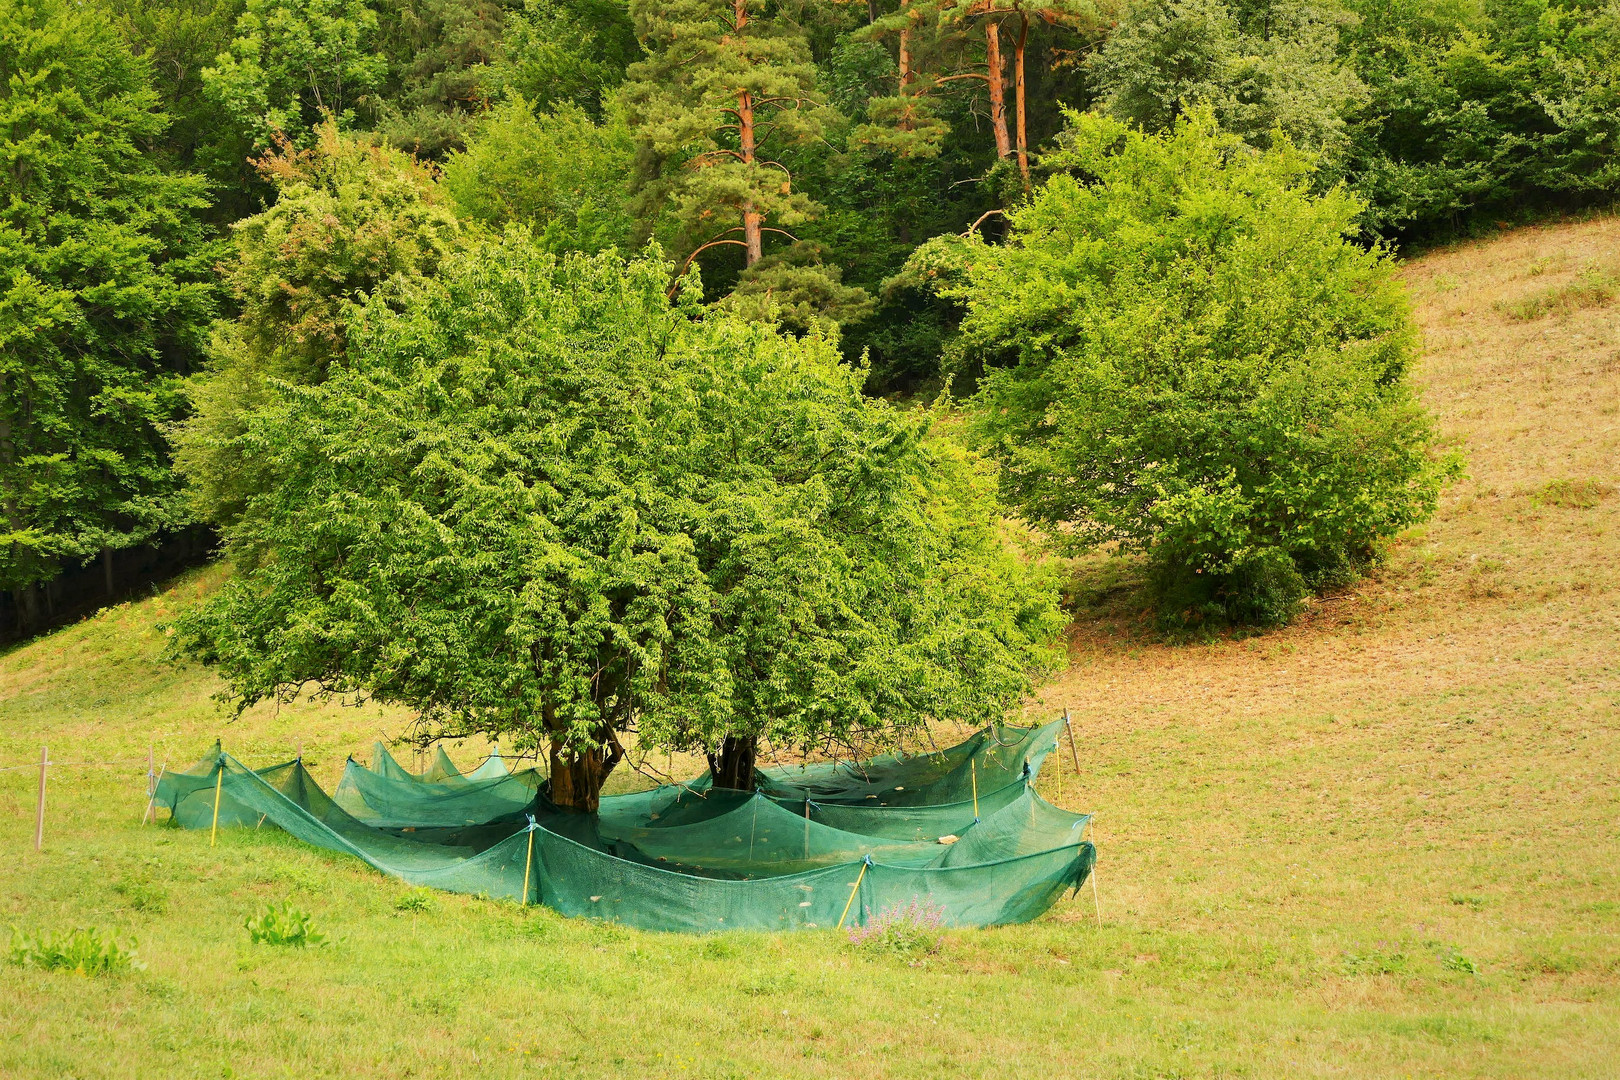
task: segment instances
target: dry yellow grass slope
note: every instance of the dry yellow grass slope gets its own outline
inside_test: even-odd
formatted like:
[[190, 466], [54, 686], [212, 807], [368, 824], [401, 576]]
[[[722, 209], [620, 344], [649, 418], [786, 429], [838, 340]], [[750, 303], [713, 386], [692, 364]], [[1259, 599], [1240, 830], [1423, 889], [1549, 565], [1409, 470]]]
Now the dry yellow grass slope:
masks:
[[[1101, 924], [1086, 893], [1029, 926], [953, 934], [925, 967], [861, 954], [830, 933], [697, 939], [633, 932], [461, 896], [421, 901], [354, 862], [263, 833], [203, 834], [140, 829], [139, 765], [59, 770], [45, 854], [32, 853], [33, 776], [0, 771], [0, 922], [53, 931], [93, 923], [140, 939], [148, 970], [123, 979], [87, 981], [0, 964], [0, 1076], [579, 1076], [1620, 1077], [1620, 432], [1620, 220], [1606, 219], [1519, 232], [1421, 258], [1406, 269], [1428, 346], [1417, 376], [1449, 442], [1466, 454], [1468, 475], [1371, 581], [1317, 605], [1292, 629], [1248, 640], [1168, 648], [1098, 620], [1076, 632], [1073, 669], [1044, 689], [1044, 707], [1073, 707], [1082, 769], [1054, 760], [1041, 782], [1050, 799], [1097, 814]], [[157, 622], [210, 583], [208, 573], [0, 657], [0, 767], [28, 761], [47, 740], [57, 760], [140, 759], [151, 742], [171, 764], [194, 760], [216, 734], [251, 763], [281, 759], [298, 740], [328, 781], [348, 753], [402, 729], [400, 714], [303, 704], [223, 722], [207, 674], [162, 666]], [[241, 920], [271, 899], [308, 907], [338, 943], [306, 954], [248, 946]]]
[[[1620, 272], [1620, 219], [1529, 229], [1431, 255], [1405, 268], [1426, 347], [1417, 379], [1447, 441], [1466, 455], [1468, 477], [1449, 490], [1433, 523], [1402, 541], [1388, 565], [1363, 586], [1318, 604], [1292, 629], [1245, 641], [1179, 648], [1143, 643], [1111, 626], [1076, 635], [1073, 670], [1043, 691], [1049, 706], [1072, 705], [1082, 744], [1101, 767], [1073, 797], [1094, 808], [1105, 895], [1115, 914], [1153, 925], [1268, 934], [1280, 921], [1304, 936], [1359, 926], [1371, 953], [1456, 949], [1477, 966], [1522, 980], [1523, 1005], [1546, 1000], [1595, 1027], [1571, 1059], [1620, 1076], [1620, 1034], [1613, 1009], [1620, 965], [1620, 620], [1620, 308], [1612, 290], [1585, 306], [1529, 303]], [[1396, 980], [1327, 980], [1317, 992], [1333, 1008], [1400, 994]], [[1378, 962], [1347, 957], [1346, 972]]]

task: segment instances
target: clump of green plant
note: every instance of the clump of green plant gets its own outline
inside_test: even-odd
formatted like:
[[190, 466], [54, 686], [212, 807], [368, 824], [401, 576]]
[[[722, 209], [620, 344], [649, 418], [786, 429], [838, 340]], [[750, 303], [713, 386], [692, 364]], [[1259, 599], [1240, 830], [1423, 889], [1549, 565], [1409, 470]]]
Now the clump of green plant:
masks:
[[8, 960], [13, 964], [54, 971], [67, 971], [84, 976], [115, 975], [146, 967], [136, 954], [136, 943], [132, 940], [122, 945], [110, 934], [105, 935], [97, 928], [78, 928], [59, 936], [47, 933], [36, 936], [30, 935], [13, 926]]
[[415, 888], [400, 896], [396, 901], [394, 906], [396, 911], [411, 913], [425, 913], [433, 911], [436, 906], [436, 902], [430, 890], [423, 888]]
[[1352, 975], [1393, 975], [1405, 973], [1408, 968], [1408, 957], [1404, 952], [1371, 950], [1364, 953], [1347, 952], [1344, 956], [1344, 968], [1346, 973]]
[[1582, 270], [1575, 280], [1540, 291], [1515, 301], [1503, 301], [1494, 305], [1497, 311], [1514, 321], [1533, 321], [1552, 314], [1566, 316], [1577, 310], [1599, 306], [1612, 300], [1620, 291], [1620, 277], [1593, 264]]
[[328, 936], [315, 928], [312, 915], [288, 902], [268, 904], [260, 915], [248, 918], [244, 923], [252, 943], [294, 947], [310, 947], [324, 945]]
[[895, 955], [914, 963], [939, 951], [942, 945], [943, 909], [925, 900], [913, 898], [908, 904], [896, 904], [883, 910], [864, 926], [851, 928], [849, 932], [849, 942], [858, 949]]
[[1316, 194], [1311, 160], [1284, 143], [1252, 152], [1197, 110], [1162, 135], [1148, 135], [1102, 116], [1072, 113], [1059, 150], [1044, 160], [1061, 171], [1010, 217], [1010, 235], [1002, 246], [961, 239], [965, 282], [944, 289], [969, 308], [951, 357], [964, 377], [982, 370], [970, 431], [999, 464], [1002, 494], [1023, 518], [1046, 527], [1059, 549], [1076, 554], [1103, 549], [1146, 556], [1159, 625], [1172, 634], [1225, 625], [1278, 626], [1295, 616], [1310, 593], [1341, 586], [1361, 574], [1396, 533], [1433, 515], [1439, 490], [1457, 466], [1439, 451], [1431, 419], [1414, 397], [1407, 375], [1417, 348], [1408, 302], [1387, 252], [1352, 242], [1363, 204], [1339, 187]]
[[1551, 506], [1569, 509], [1591, 509], [1613, 493], [1613, 486], [1591, 479], [1565, 479], [1553, 480], [1531, 495], [1531, 501], [1538, 506]]
[[113, 891], [122, 897], [131, 909], [152, 914], [163, 914], [168, 909], [168, 893], [163, 887], [151, 881], [139, 878], [126, 877], [114, 884]]
[[1446, 949], [1441, 952], [1440, 960], [1442, 967], [1446, 970], [1458, 974], [1479, 975], [1479, 968], [1476, 962], [1456, 949]]

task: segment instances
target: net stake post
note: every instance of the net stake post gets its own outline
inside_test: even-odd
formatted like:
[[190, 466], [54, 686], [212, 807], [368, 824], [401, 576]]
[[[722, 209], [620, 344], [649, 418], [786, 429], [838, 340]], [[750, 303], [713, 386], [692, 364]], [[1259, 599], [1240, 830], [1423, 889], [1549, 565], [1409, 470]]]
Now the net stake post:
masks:
[[1065, 708], [1063, 717], [1066, 729], [1069, 735], [1071, 754], [1077, 779], [1079, 779], [1080, 772], [1074, 734], [1070, 717], [1070, 710]]
[[804, 839], [805, 859], [808, 860], [808, 853], [810, 833], [810, 801], [807, 796], [805, 800], [804, 816], [805, 820], [804, 835]]
[[871, 863], [871, 856], [866, 854], [863, 858], [860, 872], [853, 886], [848, 900], [835, 929], [841, 929], [846, 919], [862, 881], [867, 868]]
[[155, 799], [162, 776], [166, 766], [166, 762], [158, 771], [151, 783], [151, 789], [148, 803], [145, 814], [143, 814], [142, 825], [146, 824], [149, 817], [155, 824]]
[[979, 819], [979, 809], [976, 776], [976, 759], [970, 759], [970, 772], [971, 776], [974, 808], [974, 817], [976, 824]]
[[521, 902], [521, 906], [527, 906], [529, 902], [529, 890], [534, 842], [533, 837], [536, 824], [533, 815], [528, 815], [529, 824], [526, 831], [528, 835], [524, 882]]
[[48, 747], [42, 744], [40, 765], [36, 813], [35, 847], [36, 853], [42, 852], [48, 761]]
[[1090, 875], [1093, 888], [1094, 902], [1097, 923], [1100, 930], [1102, 923], [1100, 909], [1100, 902], [1096, 880], [1095, 869], [1095, 862]]
[[210, 842], [210, 847], [214, 848], [217, 838], [217, 826], [224, 771], [224, 765], [223, 754], [217, 763], [218, 773], [216, 784], [216, 790], [214, 798]]

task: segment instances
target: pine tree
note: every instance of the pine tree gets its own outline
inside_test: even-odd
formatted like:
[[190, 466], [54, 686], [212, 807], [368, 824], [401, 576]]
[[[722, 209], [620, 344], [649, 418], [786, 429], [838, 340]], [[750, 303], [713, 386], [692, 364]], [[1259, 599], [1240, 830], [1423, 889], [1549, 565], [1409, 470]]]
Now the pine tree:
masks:
[[822, 136], [829, 110], [815, 88], [815, 69], [804, 30], [779, 10], [765, 11], [761, 0], [632, 0], [632, 17], [649, 57], [630, 68], [626, 98], [649, 178], [642, 191], [647, 206], [668, 202], [689, 242], [688, 262], [704, 249], [720, 245], [742, 246], [748, 268], [763, 258], [763, 235], [806, 220], [820, 208], [804, 194], [793, 190], [791, 173], [783, 163], [768, 156], [775, 148]]

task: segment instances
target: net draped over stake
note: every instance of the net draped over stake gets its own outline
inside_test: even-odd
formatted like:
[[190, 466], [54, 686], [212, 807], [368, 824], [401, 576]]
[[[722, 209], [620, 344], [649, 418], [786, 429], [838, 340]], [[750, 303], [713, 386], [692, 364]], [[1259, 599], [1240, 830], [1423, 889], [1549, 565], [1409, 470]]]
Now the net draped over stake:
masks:
[[1062, 720], [1036, 728], [994, 727], [937, 753], [761, 769], [754, 794], [712, 787], [708, 778], [632, 794], [604, 796], [595, 815], [559, 809], [545, 797], [545, 776], [534, 769], [513, 771], [496, 755], [471, 772], [460, 773], [441, 748], [428, 770], [412, 774], [378, 744], [368, 766], [350, 759], [333, 794], [323, 790], [298, 760], [254, 771], [218, 748], [189, 770], [163, 774], [155, 798], [179, 827], [211, 829], [272, 824], [309, 843], [355, 856], [381, 872], [418, 886], [546, 904], [564, 914], [599, 918], [645, 929], [689, 932], [857, 926], [888, 907], [924, 899], [942, 910], [946, 926], [980, 926], [1029, 921], [1086, 880], [1095, 861], [1095, 847], [1083, 836], [1090, 817], [1062, 810], [1037, 795], [1033, 782], [1062, 729]]

